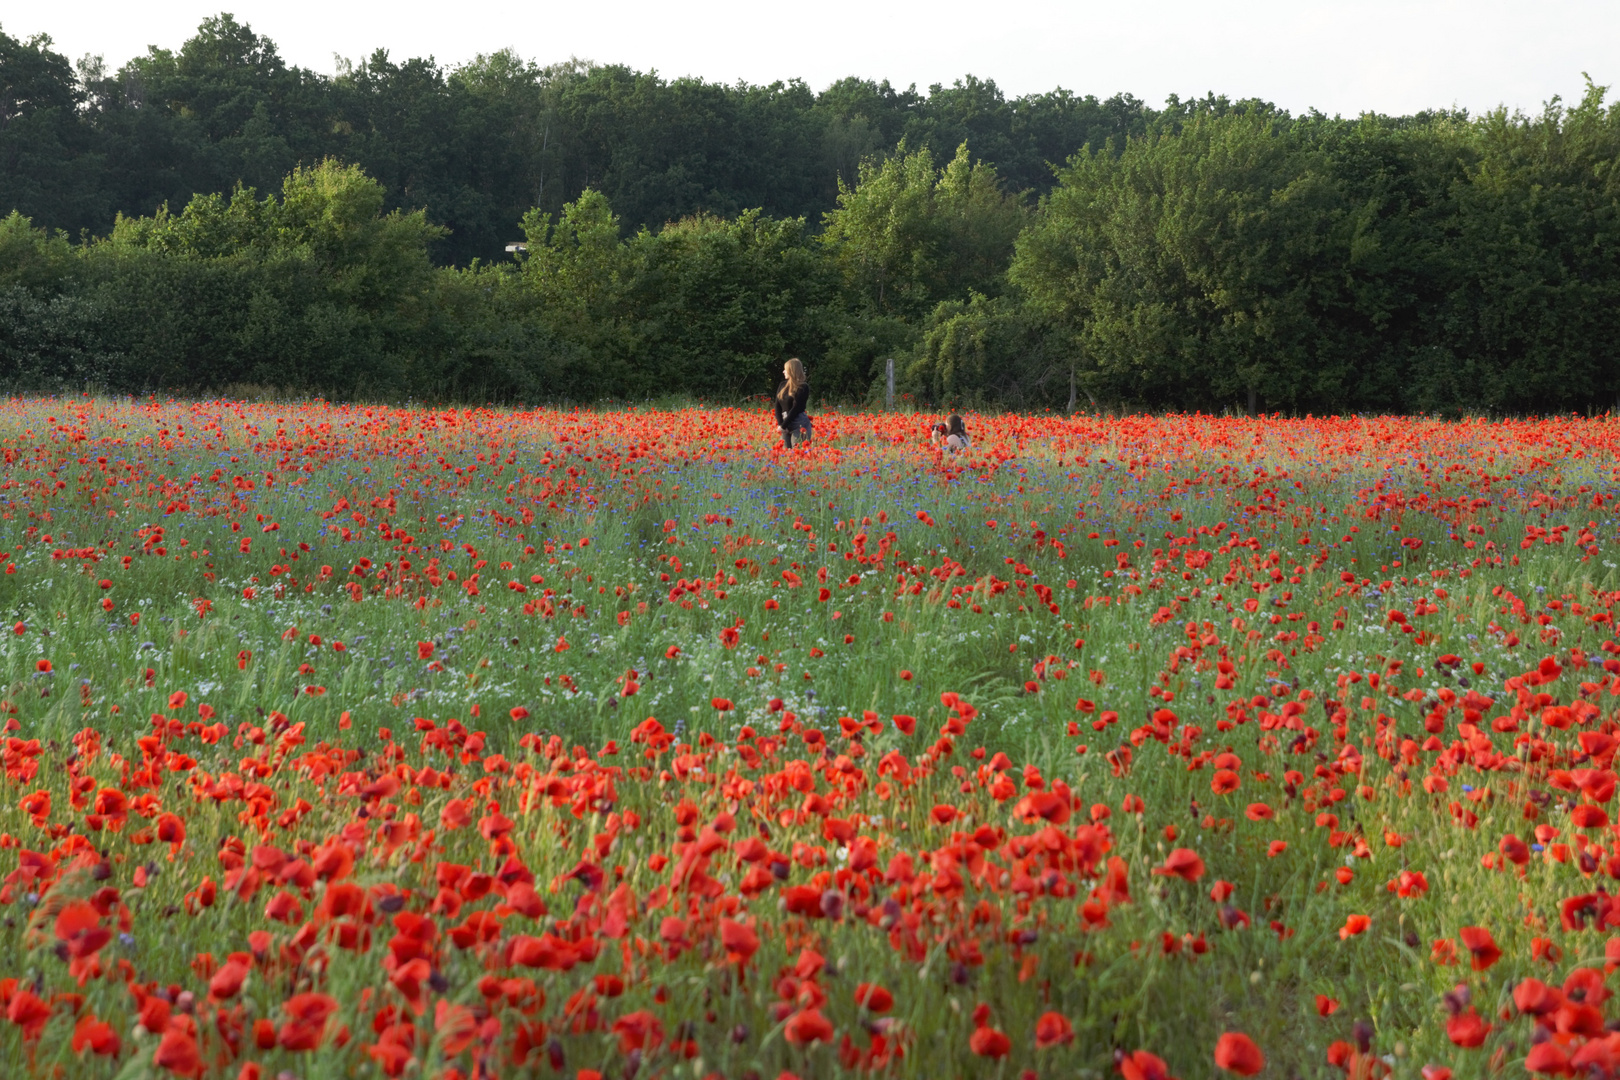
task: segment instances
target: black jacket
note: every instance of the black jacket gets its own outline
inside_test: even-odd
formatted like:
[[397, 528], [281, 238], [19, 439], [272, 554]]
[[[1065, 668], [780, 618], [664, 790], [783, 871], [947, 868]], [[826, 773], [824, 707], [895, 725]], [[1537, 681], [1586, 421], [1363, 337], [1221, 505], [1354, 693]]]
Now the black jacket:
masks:
[[785, 430], [793, 426], [796, 421], [804, 412], [808, 397], [808, 384], [802, 385], [798, 391], [789, 395], [787, 391], [788, 384], [784, 382], [778, 390], [774, 399], [774, 412], [778, 427]]

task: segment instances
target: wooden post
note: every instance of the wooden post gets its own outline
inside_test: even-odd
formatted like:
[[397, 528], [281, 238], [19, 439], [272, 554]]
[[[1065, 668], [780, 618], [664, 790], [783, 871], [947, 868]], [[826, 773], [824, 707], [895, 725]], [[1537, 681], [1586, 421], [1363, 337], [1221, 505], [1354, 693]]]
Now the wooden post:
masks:
[[1069, 373], [1069, 398], [1067, 408], [1067, 413], [1072, 415], [1075, 409], [1076, 401], [1076, 383], [1074, 371], [1072, 367]]
[[894, 407], [895, 381], [894, 368], [894, 359], [891, 357], [886, 360], [886, 409], [892, 411]]

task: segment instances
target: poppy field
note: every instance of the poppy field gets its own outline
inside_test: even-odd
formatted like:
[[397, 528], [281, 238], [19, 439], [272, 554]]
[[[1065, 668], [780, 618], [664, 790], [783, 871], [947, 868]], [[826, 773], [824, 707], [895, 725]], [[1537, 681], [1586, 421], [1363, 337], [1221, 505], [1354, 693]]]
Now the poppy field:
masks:
[[0, 726], [0, 1073], [7, 1077], [450, 1078], [1174, 1077], [1615, 1076], [1620, 1068], [1620, 1009], [1606, 982], [1620, 962], [1620, 830], [1615, 820], [1620, 431], [1608, 418], [1453, 423], [1385, 418], [967, 416], [974, 448], [949, 460], [927, 445], [928, 416], [823, 413], [810, 448], [783, 451], [765, 417], [745, 409], [516, 411], [106, 399], [12, 399], [0, 407]]

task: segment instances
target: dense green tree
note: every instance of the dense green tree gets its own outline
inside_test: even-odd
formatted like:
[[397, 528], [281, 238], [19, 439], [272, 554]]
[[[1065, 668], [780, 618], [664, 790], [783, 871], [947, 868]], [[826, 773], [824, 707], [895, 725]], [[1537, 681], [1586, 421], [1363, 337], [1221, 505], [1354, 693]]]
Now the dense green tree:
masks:
[[816, 350], [822, 306], [833, 296], [834, 282], [798, 219], [775, 219], [752, 209], [730, 220], [707, 215], [686, 218], [656, 232], [643, 228], [621, 241], [619, 223], [604, 194], [589, 190], [554, 219], [535, 210], [524, 220], [529, 246], [522, 273], [540, 300], [539, 319], [556, 337], [575, 344], [589, 360], [595, 384], [572, 383], [573, 392], [641, 396], [687, 392], [732, 396], [770, 392], [786, 357]]
[[943, 169], [937, 169], [929, 149], [909, 150], [903, 142], [892, 157], [864, 160], [855, 186], [840, 181], [838, 206], [826, 214], [820, 240], [841, 281], [842, 303], [823, 314], [827, 343], [822, 358], [828, 382], [843, 394], [859, 394], [875, 382], [880, 360], [907, 353], [915, 345], [919, 323], [939, 301], [967, 298], [970, 292], [998, 293], [1015, 239], [1027, 220], [1021, 197], [1002, 192], [994, 167], [972, 159], [964, 143]]
[[1013, 296], [988, 297], [974, 291], [966, 301], [942, 301], [930, 314], [904, 369], [904, 384], [919, 400], [947, 407], [1002, 404], [1018, 408], [1066, 405], [1070, 387], [1071, 357], [1066, 336], [1032, 306]]
[[1620, 125], [1601, 88], [1590, 87], [1580, 106], [1529, 117], [1498, 111], [1475, 121], [1449, 114], [1343, 122], [1315, 115], [1293, 119], [1259, 103], [1172, 102], [1149, 137], [1129, 140], [1118, 155], [1086, 151], [1074, 159], [1021, 243], [1010, 273], [1035, 306], [1069, 332], [1083, 385], [1100, 396], [1149, 404], [1314, 409], [1351, 407], [1432, 410], [1560, 409], [1613, 401], [1619, 389], [1615, 289], [1620, 283], [1615, 231], [1620, 205], [1613, 169]]
[[53, 390], [65, 385], [106, 385], [113, 372], [115, 347], [106, 336], [102, 308], [81, 291], [83, 264], [63, 233], [34, 228], [29, 219], [14, 211], [0, 221], [0, 382], [25, 390]]
[[105, 232], [116, 214], [149, 215], [162, 205], [181, 206], [195, 193], [230, 191], [237, 184], [269, 191], [291, 169], [334, 155], [361, 165], [384, 185], [391, 209], [420, 209], [451, 231], [432, 246], [435, 261], [460, 265], [502, 259], [516, 223], [530, 206], [555, 214], [589, 188], [607, 194], [628, 232], [706, 213], [730, 218], [751, 207], [777, 218], [803, 217], [815, 227], [837, 198], [839, 182], [856, 183], [860, 162], [905, 141], [942, 159], [967, 140], [981, 159], [998, 164], [1009, 190], [1045, 192], [1052, 184], [1052, 167], [1081, 147], [1143, 130], [1152, 113], [1127, 96], [1102, 102], [1061, 92], [1008, 100], [993, 83], [972, 78], [924, 92], [850, 77], [816, 93], [800, 81], [730, 85], [574, 61], [542, 67], [502, 49], [449, 67], [430, 57], [396, 61], [380, 49], [358, 63], [341, 61], [331, 77], [284, 63], [274, 43], [229, 14], [210, 17], [177, 49], [154, 47], [112, 70], [100, 57], [87, 57], [77, 72], [42, 39], [23, 44], [0, 35], [0, 83], [24, 89], [0, 123], [0, 211], [18, 208], [49, 227]]
[[630, 388], [634, 353], [639, 343], [634, 320], [626, 309], [634, 275], [631, 257], [621, 240], [619, 222], [604, 194], [588, 190], [580, 199], [566, 205], [556, 218], [534, 209], [523, 220], [528, 250], [522, 273], [541, 301], [544, 324], [554, 333], [576, 345], [587, 363], [592, 377], [562, 389], [582, 397]]
[[1187, 118], [1179, 131], [1130, 140], [1119, 157], [1090, 150], [1073, 159], [1035, 226], [1022, 239], [1010, 273], [1038, 309], [1071, 329], [1081, 383], [1093, 394], [1131, 401], [1209, 407], [1322, 408], [1352, 393], [1357, 361], [1369, 346], [1343, 274], [1354, 226], [1350, 203], [1322, 152], [1285, 120], [1260, 109], [1206, 111]]
[[544, 98], [544, 72], [505, 49], [448, 71], [429, 58], [395, 63], [383, 50], [342, 71], [331, 85], [334, 119], [329, 151], [362, 165], [385, 186], [391, 208], [426, 209], [431, 220], [449, 230], [433, 247], [439, 261], [467, 265], [474, 259], [501, 260], [523, 213], [543, 200], [549, 130]]
[[583, 348], [553, 332], [541, 316], [541, 301], [516, 266], [505, 264], [441, 270], [435, 274], [414, 343], [414, 367], [402, 389], [418, 397], [481, 402], [493, 401], [538, 403], [598, 398], [607, 391]]
[[34, 227], [30, 219], [15, 210], [0, 220], [0, 288], [19, 286], [37, 292], [57, 292], [65, 290], [79, 269], [73, 248], [64, 233]]
[[779, 381], [782, 362], [790, 356], [817, 352], [818, 308], [832, 298], [833, 281], [806, 236], [803, 219], [776, 219], [751, 209], [730, 220], [704, 215], [676, 222], [655, 233], [643, 228], [628, 245], [638, 278], [629, 299], [642, 343], [638, 366], [646, 383], [664, 393], [679, 387], [687, 391], [731, 397], [772, 392]]
[[567, 201], [587, 188], [603, 192], [631, 225], [657, 226], [702, 212], [731, 216], [753, 206], [775, 215], [798, 216], [826, 205], [818, 200], [819, 177], [812, 165], [820, 148], [809, 121], [815, 95], [801, 82], [729, 87], [696, 79], [663, 80], [654, 73], [639, 73], [621, 66], [560, 69], [546, 84], [554, 144], [553, 198]]
[[229, 199], [217, 194], [195, 196], [178, 216], [163, 210], [148, 218], [120, 218], [107, 241], [114, 246], [135, 247], [190, 259], [301, 258], [327, 279], [336, 297], [364, 308], [425, 287], [431, 268], [425, 250], [444, 230], [428, 223], [423, 212], [386, 211], [382, 187], [357, 166], [347, 166], [330, 159], [310, 168], [294, 168], [281, 183], [281, 196], [258, 200], [253, 189], [239, 187]]
[[1414, 404], [1432, 407], [1459, 404], [1478, 408], [1552, 411], [1620, 401], [1620, 104], [1604, 106], [1604, 88], [1589, 85], [1581, 103], [1567, 110], [1555, 101], [1536, 117], [1519, 117], [1497, 109], [1474, 125], [1478, 157], [1468, 169], [1468, 183], [1457, 185], [1445, 277], [1447, 293], [1422, 341], [1438, 362], [1413, 376]]
[[840, 270], [852, 303], [883, 315], [910, 318], [926, 312], [937, 300], [966, 296], [969, 290], [992, 291], [1003, 271], [1027, 216], [1019, 198], [1002, 192], [994, 167], [973, 160], [964, 142], [944, 169], [936, 169], [930, 150], [908, 151], [904, 143], [887, 159], [867, 158], [855, 186], [840, 183], [838, 206], [826, 214], [822, 240]]
[[182, 202], [193, 193], [228, 190], [237, 184], [271, 189], [292, 166], [320, 159], [330, 125], [324, 78], [284, 63], [273, 43], [226, 13], [206, 19], [177, 52], [155, 47], [126, 64], [107, 91], [113, 101], [96, 117], [108, 130], [110, 179], [128, 169], [133, 183], [147, 190], [125, 188], [121, 196], [136, 203], [115, 202], [115, 210], [142, 212], [163, 201]]
[[101, 163], [91, 152], [92, 133], [82, 122], [78, 111], [83, 97], [75, 70], [63, 55], [53, 51], [50, 37], [39, 34], [23, 42], [0, 31], [0, 213], [18, 211], [54, 228], [77, 231], [101, 225], [106, 211], [105, 193], [100, 189]]
[[429, 380], [416, 336], [429, 310], [434, 280], [426, 249], [439, 232], [421, 213], [386, 212], [381, 187], [357, 168], [330, 161], [292, 171], [282, 183], [280, 196], [259, 200], [251, 189], [238, 188], [233, 196], [198, 195], [176, 216], [163, 209], [149, 218], [121, 218], [108, 238], [85, 249], [87, 293], [104, 313], [124, 360], [116, 381], [141, 388], [255, 383], [275, 387], [322, 387], [346, 393], [390, 394]]
[[891, 357], [906, 389], [928, 402], [1270, 409], [1537, 410], [1608, 407], [1620, 400], [1620, 114], [1593, 85], [1573, 107], [1554, 101], [1536, 115], [1292, 116], [1265, 101], [1174, 97], [1157, 110], [1125, 94], [1103, 100], [1062, 90], [1015, 98], [973, 76], [926, 90], [849, 77], [816, 92], [801, 82], [728, 85], [574, 61], [542, 67], [505, 49], [453, 65], [377, 52], [326, 77], [285, 63], [272, 42], [223, 13], [175, 49], [153, 48], [113, 70], [98, 56], [71, 65], [45, 38], [0, 38], [0, 373], [14, 386], [203, 389], [248, 382], [335, 394], [544, 400], [679, 393], [731, 396], [768, 392], [786, 355], [808, 361], [818, 397], [871, 398]]

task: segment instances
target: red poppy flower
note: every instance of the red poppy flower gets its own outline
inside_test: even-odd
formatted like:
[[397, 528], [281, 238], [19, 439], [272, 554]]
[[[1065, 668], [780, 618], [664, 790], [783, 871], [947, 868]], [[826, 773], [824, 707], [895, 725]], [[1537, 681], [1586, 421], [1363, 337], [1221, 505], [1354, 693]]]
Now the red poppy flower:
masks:
[[1531, 1046], [1524, 1060], [1524, 1067], [1529, 1072], [1558, 1076], [1569, 1075], [1571, 1071], [1571, 1061], [1568, 1052], [1551, 1040]]
[[160, 842], [179, 845], [184, 843], [186, 836], [186, 830], [183, 819], [172, 813], [159, 814], [157, 821], [156, 837]]
[[1509, 834], [1502, 838], [1499, 845], [1500, 852], [1511, 862], [1519, 866], [1527, 865], [1531, 854], [1529, 846], [1522, 840], [1515, 835]]
[[190, 1032], [173, 1026], [165, 1030], [152, 1059], [154, 1065], [166, 1069], [179, 1076], [192, 1077], [200, 1075], [202, 1068], [200, 1053], [194, 1037]]
[[1463, 1048], [1475, 1048], [1481, 1046], [1492, 1029], [1491, 1025], [1482, 1020], [1475, 1009], [1471, 1005], [1467, 1010], [1452, 1017], [1446, 1022], [1446, 1032], [1449, 1039], [1456, 1045]]
[[71, 1044], [74, 1053], [82, 1055], [86, 1049], [100, 1056], [116, 1057], [121, 1053], [122, 1041], [111, 1025], [96, 1018], [93, 1014], [86, 1012], [80, 1016], [75, 1026]]
[[1014, 808], [1014, 814], [1021, 820], [1028, 822], [1044, 820], [1060, 826], [1067, 823], [1071, 815], [1071, 800], [1067, 793], [1044, 790], [1031, 793], [1020, 799]]
[[1178, 848], [1171, 851], [1161, 866], [1153, 869], [1152, 873], [1161, 876], [1175, 876], [1187, 881], [1194, 882], [1200, 879], [1205, 873], [1205, 864], [1201, 857], [1193, 850], [1186, 848]]
[[228, 1001], [238, 994], [249, 973], [249, 967], [247, 961], [233, 958], [217, 971], [209, 981], [209, 997], [216, 1001]]
[[1475, 926], [1467, 926], [1459, 930], [1459, 938], [1472, 955], [1471, 967], [1474, 971], [1485, 971], [1501, 958], [1503, 952], [1497, 945], [1488, 929]]
[[740, 965], [748, 962], [757, 950], [760, 944], [758, 935], [752, 928], [742, 923], [729, 919], [721, 919], [719, 925], [721, 943], [727, 954], [729, 960]]
[[1050, 1010], [1040, 1016], [1036, 1024], [1036, 1049], [1045, 1049], [1059, 1045], [1066, 1045], [1072, 1042], [1075, 1036], [1071, 1024], [1062, 1014]]
[[1137, 1050], [1120, 1058], [1117, 1068], [1123, 1080], [1174, 1080], [1170, 1076], [1167, 1064], [1159, 1057], [1145, 1050]]
[[999, 1059], [1007, 1055], [1011, 1048], [1011, 1041], [1007, 1035], [999, 1030], [988, 1026], [982, 1026], [973, 1031], [969, 1041], [970, 1050], [977, 1056]]
[[82, 901], [74, 901], [67, 904], [57, 915], [54, 928], [57, 939], [65, 944], [70, 955], [76, 958], [84, 958], [95, 954], [111, 940], [112, 931], [100, 925], [100, 914], [92, 904]]
[[879, 985], [864, 982], [857, 985], [854, 997], [856, 1004], [875, 1014], [886, 1014], [893, 1006], [893, 998], [891, 992]]
[[816, 1042], [831, 1042], [835, 1032], [832, 1024], [815, 1008], [795, 1012], [788, 1020], [784, 1027], [784, 1037], [790, 1045], [803, 1046]]
[[22, 1029], [24, 1041], [32, 1042], [38, 1038], [51, 1014], [51, 1007], [30, 989], [14, 990], [6, 1010], [6, 1017], [13, 1024]]
[[1214, 1053], [1214, 1060], [1217, 1067], [1246, 1077], [1255, 1075], [1264, 1067], [1265, 1057], [1259, 1048], [1248, 1035], [1236, 1032], [1228, 1032], [1219, 1036]]
[[1563, 1003], [1563, 995], [1557, 990], [1534, 978], [1527, 978], [1516, 984], [1513, 991], [1513, 998], [1516, 1008], [1523, 1013], [1540, 1016], [1556, 1011]]
[[317, 1049], [323, 1042], [328, 1019], [338, 1008], [337, 1000], [326, 994], [317, 992], [307, 992], [294, 995], [283, 1004], [283, 1008], [290, 1018], [277, 1032], [277, 1043], [287, 1050], [304, 1051]]
[[612, 1030], [619, 1038], [621, 1053], [628, 1054], [633, 1051], [651, 1051], [663, 1045], [665, 1035], [662, 1022], [651, 1012], [640, 1010], [621, 1017], [613, 1023]]

